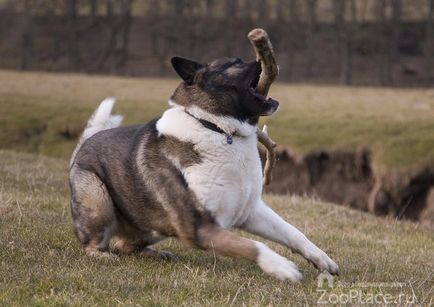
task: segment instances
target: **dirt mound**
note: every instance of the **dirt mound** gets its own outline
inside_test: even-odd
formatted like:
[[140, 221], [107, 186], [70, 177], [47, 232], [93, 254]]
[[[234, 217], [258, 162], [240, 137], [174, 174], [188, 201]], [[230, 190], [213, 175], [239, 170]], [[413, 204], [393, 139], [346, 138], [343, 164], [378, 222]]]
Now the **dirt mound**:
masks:
[[345, 150], [337, 150], [333, 151], [321, 150], [312, 152], [304, 156], [299, 156], [288, 150], [281, 150], [277, 154], [278, 161], [273, 172], [273, 180], [270, 186], [266, 188], [266, 192], [281, 194], [289, 193], [317, 197], [322, 200], [344, 205], [383, 216], [391, 216], [401, 219], [408, 219], [414, 221], [419, 221], [429, 225], [434, 225], [434, 167], [429, 167], [409, 172], [400, 172], [390, 173], [380, 177], [374, 170], [370, 151], [366, 150], [355, 151]]
[[[380, 215], [386, 215], [413, 220], [414, 221], [421, 221], [429, 218], [428, 212], [434, 209], [433, 197], [429, 197], [434, 187], [434, 167], [427, 167], [420, 170], [407, 173], [395, 173], [382, 180], [382, 186], [376, 194], [374, 201], [375, 205], [373, 209], [375, 214]], [[433, 223], [434, 219], [430, 221]]]

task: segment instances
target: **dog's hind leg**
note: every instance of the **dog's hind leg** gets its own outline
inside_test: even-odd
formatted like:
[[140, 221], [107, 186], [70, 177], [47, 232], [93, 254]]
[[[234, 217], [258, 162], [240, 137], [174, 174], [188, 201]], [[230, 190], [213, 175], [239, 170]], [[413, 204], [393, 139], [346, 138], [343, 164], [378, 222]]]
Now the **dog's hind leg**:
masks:
[[72, 195], [71, 204], [71, 208], [75, 233], [81, 243], [86, 255], [102, 258], [116, 258], [116, 255], [109, 253], [109, 242], [117, 227], [117, 223], [112, 200], [103, 182], [93, 173], [74, 166], [71, 170], [70, 182]]
[[116, 240], [113, 246], [113, 252], [117, 254], [136, 254], [140, 256], [148, 257], [152, 257], [157, 259], [168, 260], [172, 260], [177, 259], [175, 255], [169, 252], [156, 250], [151, 247], [150, 246], [160, 241], [165, 239], [166, 237], [160, 235], [154, 231], [145, 232], [141, 231], [130, 225], [125, 221], [121, 218], [122, 219], [118, 219], [118, 229], [116, 235]]
[[130, 239], [122, 238], [118, 238], [113, 247], [113, 252], [117, 254], [136, 254], [140, 256], [147, 257], [151, 257], [156, 259], [167, 260], [176, 260], [177, 258], [173, 253], [165, 251], [158, 250], [151, 247], [149, 241], [145, 240], [141, 241], [131, 241]]

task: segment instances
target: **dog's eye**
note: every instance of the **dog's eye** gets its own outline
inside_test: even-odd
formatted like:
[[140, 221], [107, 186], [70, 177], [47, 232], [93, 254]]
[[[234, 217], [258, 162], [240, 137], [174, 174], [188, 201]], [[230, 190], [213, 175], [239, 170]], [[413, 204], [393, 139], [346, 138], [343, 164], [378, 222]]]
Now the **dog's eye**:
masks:
[[231, 66], [232, 68], [236, 68], [238, 69], [242, 68], [243, 64], [243, 62], [241, 61], [238, 61], [234, 62]]

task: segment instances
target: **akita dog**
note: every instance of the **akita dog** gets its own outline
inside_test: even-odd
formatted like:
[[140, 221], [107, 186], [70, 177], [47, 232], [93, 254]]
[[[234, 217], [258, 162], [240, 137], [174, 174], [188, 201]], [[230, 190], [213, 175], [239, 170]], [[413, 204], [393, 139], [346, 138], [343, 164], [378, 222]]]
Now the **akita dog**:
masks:
[[[171, 61], [175, 70], [183, 80], [169, 100], [171, 107], [160, 117], [146, 124], [126, 127], [118, 127], [123, 117], [110, 114], [115, 100], [110, 98], [103, 101], [89, 121], [71, 160], [70, 167], [71, 208], [75, 232], [87, 255], [107, 257], [120, 253], [139, 252], [144, 255], [170, 257], [169, 253], [158, 252], [149, 246], [167, 237], [176, 237], [188, 246], [214, 251], [222, 255], [244, 258], [256, 262], [263, 271], [279, 279], [297, 281], [303, 278], [296, 265], [273, 251], [263, 243], [242, 237], [230, 231], [231, 228], [238, 228], [284, 245], [303, 256], [320, 270], [338, 274], [338, 266], [320, 249], [311, 242], [298, 230], [286, 222], [261, 200], [262, 188], [262, 171], [260, 157], [258, 152], [256, 131], [259, 117], [273, 114], [278, 109], [278, 102], [260, 95], [255, 91], [261, 72], [261, 66], [257, 61], [245, 62], [240, 59], [220, 59], [205, 65], [186, 59], [175, 57]], [[109, 242], [112, 237], [118, 238], [110, 251]]]

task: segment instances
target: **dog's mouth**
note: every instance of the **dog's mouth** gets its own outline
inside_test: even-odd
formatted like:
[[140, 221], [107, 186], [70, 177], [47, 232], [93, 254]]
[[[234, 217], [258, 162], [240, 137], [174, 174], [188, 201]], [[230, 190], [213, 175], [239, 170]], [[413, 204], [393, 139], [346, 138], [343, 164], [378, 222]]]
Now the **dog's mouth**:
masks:
[[258, 85], [262, 71], [260, 62], [254, 62], [254, 69], [253, 76], [250, 82], [249, 87], [249, 93], [253, 96], [255, 101], [261, 104], [260, 106], [263, 111], [259, 116], [267, 116], [273, 114], [277, 109], [279, 105], [279, 102], [275, 100], [270, 97], [266, 97], [258, 92]]
[[253, 78], [250, 83], [250, 89], [251, 89], [256, 92], [257, 88], [260, 78], [260, 76], [262, 72], [262, 70], [259, 62], [256, 62], [255, 65], [255, 69], [254, 73]]

